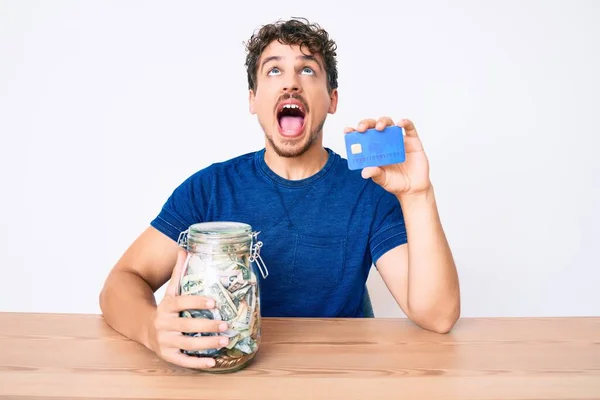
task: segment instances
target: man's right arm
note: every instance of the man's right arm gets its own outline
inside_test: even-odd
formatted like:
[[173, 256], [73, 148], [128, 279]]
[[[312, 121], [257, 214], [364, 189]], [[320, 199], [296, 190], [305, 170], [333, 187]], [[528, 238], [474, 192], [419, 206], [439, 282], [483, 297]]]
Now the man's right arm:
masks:
[[106, 321], [114, 329], [124, 335], [150, 348], [149, 337], [149, 329], [155, 316], [157, 308], [154, 292], [169, 280], [177, 259], [178, 245], [169, 238], [154, 228], [149, 227], [134, 241], [109, 273], [100, 296], [100, 306]]
[[[202, 309], [214, 307], [214, 300], [200, 296], [177, 296], [178, 279], [186, 254], [173, 240], [153, 227], [149, 227], [132, 243], [110, 272], [100, 294], [100, 307], [106, 321], [114, 330], [131, 339], [142, 344], [167, 361], [189, 368], [203, 368], [214, 364], [211, 359], [196, 358], [180, 353], [179, 349], [194, 350], [223, 347], [223, 336], [197, 337], [185, 336], [180, 332], [224, 332], [227, 328], [226, 324], [218, 321], [179, 317], [179, 312], [188, 309]], [[156, 304], [154, 292], [167, 282], [171, 278], [164, 297], [160, 304]]]

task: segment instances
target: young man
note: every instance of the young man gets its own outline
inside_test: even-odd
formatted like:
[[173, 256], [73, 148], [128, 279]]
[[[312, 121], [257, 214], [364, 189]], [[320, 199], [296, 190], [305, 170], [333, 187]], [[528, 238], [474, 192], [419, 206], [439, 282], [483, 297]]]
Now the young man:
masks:
[[[407, 317], [423, 328], [442, 333], [448, 332], [458, 319], [460, 311], [459, 287], [456, 268], [439, 219], [426, 156], [413, 123], [404, 119], [397, 123], [405, 129], [406, 162], [396, 165], [351, 172], [343, 158], [322, 146], [323, 128], [327, 114], [335, 113], [338, 100], [335, 44], [324, 30], [303, 20], [291, 20], [265, 26], [253, 35], [247, 45], [247, 66], [250, 112], [256, 115], [266, 137], [264, 149], [207, 167], [195, 173], [177, 187], [151, 225], [137, 238], [110, 272], [100, 297], [100, 304], [106, 321], [117, 331], [143, 344], [167, 361], [189, 368], [205, 368], [213, 365], [213, 360], [186, 356], [179, 349], [194, 350], [223, 347], [220, 336], [194, 337], [184, 336], [180, 332], [222, 332], [228, 328], [224, 322], [178, 317], [179, 311], [214, 307], [214, 301], [197, 296], [176, 296], [176, 279], [172, 279], [160, 304], [155, 303], [154, 292], [180, 271], [186, 253], [176, 244], [179, 234], [195, 222], [224, 220], [250, 223], [264, 244], [261, 253], [270, 275], [260, 282], [262, 316], [365, 317], [365, 285], [371, 266], [375, 265], [393, 296]], [[377, 119], [363, 119], [356, 128], [359, 132], [374, 127], [380, 130], [394, 123], [389, 117]]]

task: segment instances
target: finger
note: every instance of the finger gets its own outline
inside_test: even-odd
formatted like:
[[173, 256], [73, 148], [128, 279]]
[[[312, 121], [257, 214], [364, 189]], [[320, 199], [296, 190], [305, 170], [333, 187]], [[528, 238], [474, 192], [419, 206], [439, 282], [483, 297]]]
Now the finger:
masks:
[[413, 137], [418, 137], [418, 134], [416, 129], [412, 121], [408, 119], [402, 119], [397, 122], [397, 125], [403, 128], [405, 132], [406, 136]]
[[165, 294], [169, 296], [176, 296], [178, 292], [179, 283], [183, 267], [185, 264], [188, 256], [188, 252], [183, 249], [179, 249], [177, 256], [177, 260], [172, 272], [171, 278], [166, 290]]
[[229, 342], [229, 338], [226, 336], [199, 336], [175, 335], [171, 341], [173, 347], [180, 349], [192, 351], [198, 351], [210, 349], [218, 349], [226, 346]]
[[390, 126], [394, 125], [394, 123], [392, 119], [388, 117], [382, 117], [377, 120], [375, 128], [380, 131], [384, 129], [388, 126]]
[[175, 350], [167, 355], [163, 356], [165, 360], [172, 363], [185, 368], [196, 369], [201, 369], [214, 367], [216, 363], [214, 359], [210, 357], [200, 357], [190, 356], [182, 353], [177, 350]]
[[225, 332], [228, 328], [228, 324], [224, 321], [199, 318], [180, 317], [178, 318], [169, 319], [167, 323], [171, 326], [166, 328], [173, 331], [189, 333], [206, 332]]
[[346, 127], [345, 126], [344, 131], [345, 134], [356, 131], [356, 129], [352, 127]]
[[360, 121], [357, 128], [357, 131], [362, 132], [366, 131], [367, 129], [371, 129], [375, 127], [376, 125], [376, 120], [374, 119], [365, 119], [361, 121]]
[[197, 309], [201, 310], [204, 309], [212, 309], [215, 307], [215, 303], [214, 299], [205, 296], [195, 295], [184, 295], [175, 297], [170, 303], [168, 309], [172, 312], [178, 312], [186, 310]]
[[361, 171], [361, 175], [364, 179], [368, 179], [370, 178], [376, 183], [383, 185], [385, 181], [385, 173], [383, 169], [379, 167], [366, 167]]

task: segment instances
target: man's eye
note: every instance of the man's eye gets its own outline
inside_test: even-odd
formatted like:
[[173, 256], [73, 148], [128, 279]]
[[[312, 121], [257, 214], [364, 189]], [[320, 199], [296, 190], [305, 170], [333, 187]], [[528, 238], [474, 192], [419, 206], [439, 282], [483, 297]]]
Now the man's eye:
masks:
[[268, 75], [275, 75], [280, 73], [279, 69], [275, 67], [271, 69], [268, 73]]
[[311, 75], [315, 73], [314, 72], [310, 67], [306, 67], [302, 69], [302, 73], [311, 74]]

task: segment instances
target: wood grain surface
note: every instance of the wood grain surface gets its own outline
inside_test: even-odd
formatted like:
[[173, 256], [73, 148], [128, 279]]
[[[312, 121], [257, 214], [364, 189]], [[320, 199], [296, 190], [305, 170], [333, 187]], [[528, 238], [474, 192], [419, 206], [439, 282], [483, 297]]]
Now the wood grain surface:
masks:
[[263, 319], [263, 340], [255, 361], [245, 369], [231, 374], [212, 374], [180, 368], [163, 361], [147, 349], [115, 332], [97, 315], [0, 313], [0, 399], [262, 399], [594, 399], [600, 399], [600, 318], [462, 318], [450, 334], [438, 334], [424, 330], [403, 319]]

